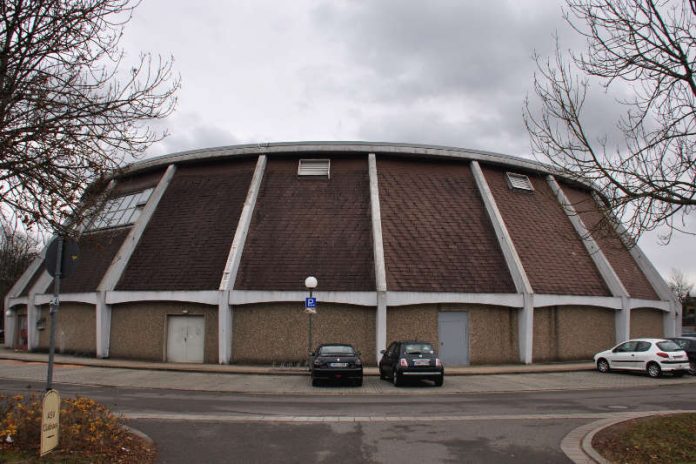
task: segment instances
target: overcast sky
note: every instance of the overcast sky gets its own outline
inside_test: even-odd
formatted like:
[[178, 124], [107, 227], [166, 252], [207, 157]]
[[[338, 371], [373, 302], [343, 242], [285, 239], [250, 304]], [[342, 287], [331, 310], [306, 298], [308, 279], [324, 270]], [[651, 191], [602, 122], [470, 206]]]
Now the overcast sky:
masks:
[[[149, 150], [148, 157], [185, 150], [244, 143], [295, 141], [380, 141], [444, 145], [485, 150], [523, 157], [531, 157], [529, 140], [521, 119], [525, 96], [531, 94], [535, 65], [532, 54], [548, 55], [554, 48], [554, 33], [559, 35], [562, 48], [577, 47], [580, 42], [563, 21], [560, 0], [419, 1], [409, 0], [340, 1], [302, 0], [227, 0], [145, 0], [137, 9], [121, 43], [131, 57], [143, 51], [175, 56], [175, 67], [183, 82], [176, 112], [162, 124], [172, 135]], [[658, 246], [656, 233], [642, 238], [640, 245], [665, 278], [675, 268], [682, 270], [696, 283], [696, 237], [676, 235], [668, 246]], [[590, 116], [592, 129], [612, 127], [613, 100], [597, 90]], [[696, 232], [696, 219], [686, 226]]]

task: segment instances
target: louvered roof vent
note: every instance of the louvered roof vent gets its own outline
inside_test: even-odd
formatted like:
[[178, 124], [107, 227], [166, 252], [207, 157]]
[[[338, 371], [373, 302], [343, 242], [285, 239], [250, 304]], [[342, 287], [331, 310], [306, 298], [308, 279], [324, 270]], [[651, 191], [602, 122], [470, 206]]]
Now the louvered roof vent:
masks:
[[525, 175], [511, 172], [506, 172], [509, 187], [513, 190], [519, 190], [524, 191], [533, 192], [534, 190], [532, 183], [529, 177]]
[[298, 176], [304, 176], [321, 177], [330, 178], [330, 159], [300, 159], [298, 167]]

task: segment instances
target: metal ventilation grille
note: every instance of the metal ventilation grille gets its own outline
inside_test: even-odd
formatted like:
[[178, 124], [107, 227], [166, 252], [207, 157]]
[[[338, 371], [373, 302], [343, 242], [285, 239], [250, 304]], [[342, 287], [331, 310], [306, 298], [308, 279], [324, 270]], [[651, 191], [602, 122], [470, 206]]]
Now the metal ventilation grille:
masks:
[[508, 182], [509, 187], [514, 190], [521, 190], [526, 191], [533, 192], [534, 190], [532, 183], [528, 176], [520, 174], [508, 172], [506, 174]]
[[330, 159], [300, 159], [298, 167], [298, 176], [313, 176], [330, 178]]

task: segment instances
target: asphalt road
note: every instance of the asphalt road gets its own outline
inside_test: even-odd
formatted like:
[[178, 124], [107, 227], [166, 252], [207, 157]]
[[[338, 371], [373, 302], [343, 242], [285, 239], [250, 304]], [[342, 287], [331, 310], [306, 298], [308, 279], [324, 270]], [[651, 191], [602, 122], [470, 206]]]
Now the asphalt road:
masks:
[[[128, 418], [128, 423], [149, 435], [159, 448], [159, 463], [225, 463], [229, 462], [252, 463], [390, 463], [394, 462], [551, 463], [571, 462], [559, 448], [562, 438], [576, 427], [601, 419], [628, 412], [694, 409], [693, 382], [681, 384], [661, 384], [658, 378], [650, 388], [633, 387], [587, 390], [453, 394], [403, 395], [341, 395], [336, 393], [351, 390], [334, 387], [316, 389], [316, 395], [258, 395], [145, 388], [97, 387], [56, 384], [63, 396], [84, 395], [97, 399]], [[43, 392], [43, 383], [28, 381], [0, 380], [0, 391], [7, 394], [22, 391]], [[609, 374], [629, 383], [635, 376], [628, 374]], [[429, 387], [415, 385], [407, 388], [420, 389]], [[381, 382], [375, 378], [368, 378], [366, 382]]]

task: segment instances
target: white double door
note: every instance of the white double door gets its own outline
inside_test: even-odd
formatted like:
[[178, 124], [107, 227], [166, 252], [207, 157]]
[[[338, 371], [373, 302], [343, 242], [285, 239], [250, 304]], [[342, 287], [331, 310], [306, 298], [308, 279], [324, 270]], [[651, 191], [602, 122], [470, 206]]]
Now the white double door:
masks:
[[203, 316], [168, 316], [167, 357], [167, 362], [198, 363], [203, 363], [204, 359], [204, 335], [205, 321]]

